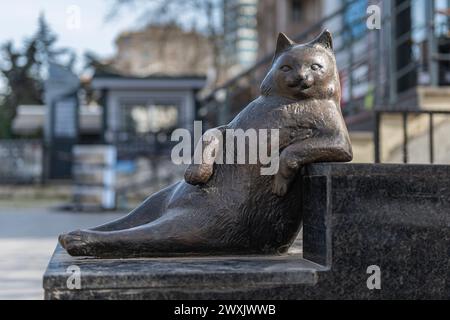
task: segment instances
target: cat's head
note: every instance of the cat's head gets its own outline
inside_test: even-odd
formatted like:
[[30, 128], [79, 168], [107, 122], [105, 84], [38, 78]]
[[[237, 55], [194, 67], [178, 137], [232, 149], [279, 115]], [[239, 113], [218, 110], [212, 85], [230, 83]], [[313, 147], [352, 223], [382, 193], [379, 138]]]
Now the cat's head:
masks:
[[277, 46], [271, 69], [263, 81], [261, 87], [261, 91], [263, 95], [274, 95], [284, 97], [295, 100], [316, 99], [331, 99], [339, 102], [340, 98], [340, 91], [339, 78], [333, 51], [332, 37], [330, 31], [326, 30], [314, 40], [306, 44], [297, 44], [282, 33], [278, 35]]

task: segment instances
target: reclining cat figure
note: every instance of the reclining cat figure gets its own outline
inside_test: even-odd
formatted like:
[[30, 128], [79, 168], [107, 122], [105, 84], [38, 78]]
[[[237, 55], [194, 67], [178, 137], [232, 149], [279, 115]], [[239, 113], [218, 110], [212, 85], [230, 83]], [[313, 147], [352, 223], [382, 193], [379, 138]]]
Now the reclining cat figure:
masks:
[[222, 164], [216, 162], [218, 139], [210, 138], [203, 143], [205, 157], [203, 163], [190, 165], [186, 170], [185, 179], [151, 196], [127, 216], [107, 224], [92, 229], [75, 231], [59, 236], [60, 243], [72, 256], [93, 256], [101, 258], [115, 258], [170, 256], [243, 254], [280, 254], [286, 252], [298, 234], [302, 220], [301, 179], [296, 179], [300, 174], [301, 167], [314, 162], [346, 162], [352, 160], [352, 149], [340, 108], [340, 85], [330, 32], [326, 30], [314, 40], [305, 44], [296, 44], [282, 33], [278, 36], [276, 51], [271, 67], [261, 86], [261, 95], [240, 112], [230, 123], [217, 129], [226, 136], [228, 129], [257, 129], [279, 129], [279, 171], [274, 175], [261, 175], [262, 164]]

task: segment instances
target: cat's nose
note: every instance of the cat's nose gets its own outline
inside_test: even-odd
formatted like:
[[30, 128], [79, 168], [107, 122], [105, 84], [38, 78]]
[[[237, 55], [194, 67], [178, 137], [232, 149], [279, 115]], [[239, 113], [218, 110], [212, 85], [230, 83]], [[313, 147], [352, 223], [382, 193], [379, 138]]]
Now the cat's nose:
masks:
[[298, 80], [302, 81], [309, 80], [309, 78], [310, 78], [308, 74], [303, 72], [299, 72], [298, 75]]
[[299, 73], [298, 77], [298, 81], [305, 84], [309, 84], [311, 81], [312, 80], [310, 75], [301, 73]]
[[313, 84], [313, 80], [311, 76], [307, 74], [303, 73], [299, 73], [298, 76], [297, 81], [297, 85], [302, 88], [305, 89], [310, 88]]
[[304, 79], [308, 76], [306, 74], [299, 72], [298, 75], [298, 80], [301, 80], [299, 81], [304, 80], [306, 80]]

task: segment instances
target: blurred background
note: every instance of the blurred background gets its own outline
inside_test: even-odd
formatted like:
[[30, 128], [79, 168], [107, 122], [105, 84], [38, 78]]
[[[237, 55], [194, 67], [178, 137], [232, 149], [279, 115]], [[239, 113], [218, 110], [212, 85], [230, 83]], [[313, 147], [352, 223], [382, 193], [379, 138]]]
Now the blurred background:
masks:
[[326, 28], [332, 32], [342, 88], [341, 106], [354, 146], [354, 162], [450, 164], [450, 0], [166, 0], [141, 0], [49, 1], [17, 0], [1, 4], [0, 17], [0, 299], [42, 299], [41, 278], [55, 245], [58, 233], [98, 224], [122, 215], [152, 193], [182, 177], [184, 168], [170, 162], [171, 134], [177, 127], [193, 130], [193, 120], [202, 120], [204, 130], [227, 123], [259, 93], [259, 85], [270, 65], [278, 33], [283, 32], [298, 42], [308, 42]]

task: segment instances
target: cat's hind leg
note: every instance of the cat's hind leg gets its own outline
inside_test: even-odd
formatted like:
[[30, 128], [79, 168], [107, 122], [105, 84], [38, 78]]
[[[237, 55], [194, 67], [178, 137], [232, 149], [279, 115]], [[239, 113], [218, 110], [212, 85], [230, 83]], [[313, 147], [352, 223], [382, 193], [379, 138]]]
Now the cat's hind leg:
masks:
[[201, 250], [208, 251], [210, 247], [213, 252], [214, 243], [207, 239], [212, 237], [202, 234], [202, 228], [193, 226], [191, 218], [185, 219], [178, 214], [170, 214], [170, 217], [164, 216], [157, 220], [145, 225], [123, 230], [105, 232], [89, 230], [80, 230], [61, 236], [60, 242], [70, 255], [75, 256], [93, 256], [101, 258], [111, 258], [118, 257], [122, 258], [133, 257], [144, 257], [170, 255], [174, 255]]
[[94, 228], [90, 228], [89, 230], [96, 231], [114, 231], [132, 228], [137, 226], [146, 224], [159, 218], [164, 213], [167, 203], [169, 197], [176, 186], [175, 184], [154, 194], [145, 200], [142, 204], [125, 216], [113, 221]]

